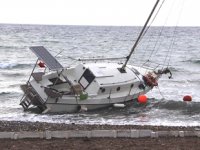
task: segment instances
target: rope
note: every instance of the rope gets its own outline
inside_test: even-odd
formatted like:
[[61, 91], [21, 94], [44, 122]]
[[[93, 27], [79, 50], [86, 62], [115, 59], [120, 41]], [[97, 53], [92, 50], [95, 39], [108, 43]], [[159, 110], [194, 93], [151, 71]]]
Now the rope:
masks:
[[169, 66], [172, 54], [173, 47], [172, 46], [174, 45], [176, 37], [174, 36], [177, 34], [175, 34], [177, 30], [179, 21], [180, 21], [180, 19], [183, 9], [185, 1], [186, 0], [183, 0], [181, 6], [180, 4], [181, 8], [179, 12], [178, 18], [176, 24], [173, 34], [173, 38], [174, 37], [171, 42], [171, 44], [169, 48], [170, 50], [169, 55], [169, 59], [167, 64], [167, 68]]
[[163, 99], [165, 99], [164, 96], [161, 91], [158, 85], [157, 87], [162, 98]]

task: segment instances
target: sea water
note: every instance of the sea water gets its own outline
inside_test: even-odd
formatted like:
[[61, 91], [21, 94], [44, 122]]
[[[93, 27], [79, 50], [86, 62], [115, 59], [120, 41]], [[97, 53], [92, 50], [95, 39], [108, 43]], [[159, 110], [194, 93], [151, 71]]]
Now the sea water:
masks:
[[[169, 67], [173, 75], [173, 79], [168, 79], [168, 75], [163, 75], [159, 82], [159, 86], [155, 88], [147, 94], [149, 100], [146, 105], [140, 105], [136, 103], [132, 103], [124, 108], [115, 108], [111, 107], [96, 111], [80, 113], [60, 114], [38, 114], [30, 112], [24, 112], [22, 108], [19, 104], [23, 94], [20, 89], [20, 85], [26, 83], [37, 59], [35, 55], [29, 50], [29, 46], [45, 46], [60, 62], [64, 66], [72, 65], [77, 63], [73, 58], [112, 57], [124, 57], [128, 55], [142, 27], [136, 27], [88, 26], [58, 26], [36, 25], [14, 25], [2, 24], [0, 27], [0, 120], [31, 121], [53, 122], [60, 123], [93, 124], [116, 124], [120, 125], [124, 124], [139, 125], [157, 125], [180, 126], [200, 126], [200, 73], [200, 28], [196, 27], [154, 27], [150, 28], [140, 41], [138, 46], [131, 58], [129, 63], [141, 66], [148, 66], [160, 68]], [[192, 95], [193, 102], [183, 102], [183, 95]], [[122, 62], [125, 60], [119, 60]]]

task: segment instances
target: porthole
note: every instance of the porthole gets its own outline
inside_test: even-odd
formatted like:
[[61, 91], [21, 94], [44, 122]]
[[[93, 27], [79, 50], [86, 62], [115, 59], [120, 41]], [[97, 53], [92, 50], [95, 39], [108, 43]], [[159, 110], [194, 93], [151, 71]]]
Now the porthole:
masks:
[[134, 84], [131, 84], [131, 88], [133, 88]]
[[106, 92], [105, 91], [105, 88], [100, 88], [102, 93]]
[[138, 88], [139, 86], [139, 89], [145, 89], [145, 86], [143, 84], [139, 84]]
[[120, 87], [116, 87], [118, 88], [115, 90], [120, 91]]

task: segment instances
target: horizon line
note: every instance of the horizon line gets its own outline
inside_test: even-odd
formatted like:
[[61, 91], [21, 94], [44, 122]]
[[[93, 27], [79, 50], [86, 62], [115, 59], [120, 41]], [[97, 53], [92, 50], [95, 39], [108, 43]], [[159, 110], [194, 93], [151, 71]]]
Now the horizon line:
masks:
[[[91, 26], [96, 27], [143, 27], [143, 25], [108, 25], [100, 24], [102, 25], [88, 24], [46, 24], [40, 23], [42, 24], [38, 23], [40, 24], [36, 23], [0, 23], [0, 25], [28, 25], [32, 26], [30, 25], [39, 26], [89, 26], [93, 27]], [[165, 27], [200, 27], [200, 25], [173, 25], [175, 26], [171, 25], [168, 25], [164, 26]], [[151, 25], [151, 27], [163, 27], [162, 25]]]

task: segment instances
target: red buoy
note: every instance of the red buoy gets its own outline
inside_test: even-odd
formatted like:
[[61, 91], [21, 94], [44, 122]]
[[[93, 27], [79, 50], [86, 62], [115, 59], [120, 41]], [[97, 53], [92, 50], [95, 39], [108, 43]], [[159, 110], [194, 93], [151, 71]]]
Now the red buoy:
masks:
[[45, 68], [45, 63], [41, 61], [38, 63], [39, 67], [44, 68]]
[[147, 99], [148, 99], [146, 95], [139, 95], [138, 98], [138, 102], [143, 104], [147, 103]]
[[192, 101], [192, 97], [190, 95], [186, 95], [183, 97], [183, 101]]

